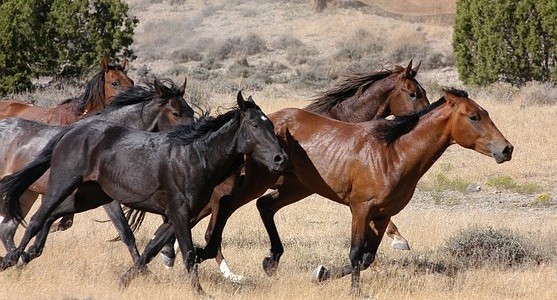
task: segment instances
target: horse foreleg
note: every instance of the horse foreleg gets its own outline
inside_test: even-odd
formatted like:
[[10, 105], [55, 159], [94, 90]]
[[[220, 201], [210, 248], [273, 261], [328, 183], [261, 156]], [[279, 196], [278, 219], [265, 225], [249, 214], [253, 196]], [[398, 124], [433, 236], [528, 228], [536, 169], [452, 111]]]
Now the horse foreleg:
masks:
[[[245, 182], [250, 182], [250, 184], [245, 184], [231, 194], [222, 193], [211, 196], [211, 219], [206, 232], [205, 236], [207, 243], [204, 249], [199, 249], [198, 256], [202, 261], [211, 258], [216, 258], [220, 248], [222, 239], [222, 234], [227, 221], [232, 214], [238, 209], [244, 205], [250, 202], [257, 197], [261, 196], [264, 192], [276, 182], [276, 177], [272, 176], [267, 176], [262, 178], [253, 178], [253, 181], [245, 180]], [[251, 171], [256, 174], [261, 174], [254, 171]], [[253, 166], [247, 169], [253, 169]], [[251, 176], [245, 175], [249, 178]]]
[[397, 226], [390, 220], [387, 227], [386, 232], [387, 236], [389, 236], [393, 241], [391, 242], [391, 246], [393, 249], [402, 250], [410, 250], [410, 248], [407, 240], [402, 236], [398, 230]]
[[128, 286], [133, 278], [140, 274], [145, 274], [143, 273], [148, 272], [147, 268], [147, 264], [160, 252], [163, 247], [171, 241], [174, 241], [174, 234], [175, 232], [173, 226], [166, 222], [159, 226], [155, 233], [149, 242], [146, 246], [143, 252], [135, 262], [132, 267], [125, 272], [120, 276], [120, 287], [124, 288]]
[[167, 216], [172, 224], [182, 255], [184, 265], [192, 287], [197, 293], [204, 293], [199, 282], [198, 271], [198, 264], [192, 238], [192, 234], [190, 224], [190, 212], [187, 203], [191, 203], [192, 199], [181, 199], [177, 192], [175, 193], [174, 198], [169, 199], [168, 202]]
[[[234, 283], [241, 283], [244, 278], [242, 275], [236, 274], [231, 270], [222, 253], [222, 248], [219, 242], [216, 253], [215, 260], [221, 273], [225, 279], [230, 281]], [[236, 208], [228, 209], [229, 213], [219, 212], [211, 215], [211, 219], [206, 230], [205, 238], [208, 245], [210, 241], [217, 223], [217, 217], [225, 214], [230, 216], [232, 210], [233, 212]], [[219, 209], [218, 201], [213, 201], [210, 203], [212, 210], [217, 212]], [[228, 219], [228, 217], [225, 218]]]
[[313, 193], [308, 190], [298, 181], [294, 178], [289, 177], [285, 177], [284, 182], [277, 190], [271, 192], [261, 197], [257, 201], [257, 207], [270, 239], [271, 244], [270, 255], [264, 258], [262, 265], [264, 270], [268, 276], [273, 276], [276, 272], [280, 258], [284, 251], [284, 250], [274, 219], [275, 213], [283, 207], [296, 202], [308, 196]]
[[[311, 281], [316, 283], [321, 282], [332, 279], [337, 279], [343, 277], [352, 273], [352, 265], [348, 264], [341, 267], [332, 267], [328, 269], [322, 265], [319, 265], [312, 273], [311, 277]], [[367, 269], [374, 261], [375, 255], [371, 241], [373, 240], [373, 235], [372, 230], [369, 225], [365, 234], [365, 238], [362, 259], [361, 270]]]

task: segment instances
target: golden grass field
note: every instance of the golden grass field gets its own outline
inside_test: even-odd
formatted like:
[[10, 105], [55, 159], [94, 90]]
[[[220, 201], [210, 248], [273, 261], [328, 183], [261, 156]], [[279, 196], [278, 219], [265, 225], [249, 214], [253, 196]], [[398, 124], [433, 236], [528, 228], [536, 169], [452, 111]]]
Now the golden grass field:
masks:
[[[516, 148], [511, 162], [499, 165], [489, 158], [456, 145], [450, 147], [422, 179], [410, 204], [393, 219], [412, 247], [410, 251], [391, 250], [387, 237], [381, 245], [378, 256], [379, 268], [362, 272], [361, 282], [364, 293], [375, 299], [557, 299], [557, 239], [554, 234], [557, 227], [557, 143], [554, 138], [557, 134], [557, 94], [555, 88], [535, 82], [520, 89], [501, 84], [481, 88], [464, 86], [458, 79], [452, 58], [451, 27], [434, 21], [414, 22], [408, 20], [375, 15], [373, 9], [332, 7], [319, 14], [312, 12], [309, 1], [217, 0], [168, 1], [156, 0], [128, 0], [131, 11], [140, 21], [134, 46], [138, 58], [131, 63], [130, 77], [138, 82], [140, 78], [155, 75], [180, 81], [187, 75], [190, 100], [215, 108], [232, 106], [237, 88], [242, 88], [268, 113], [287, 107], [302, 107], [310, 97], [330, 84], [314, 85], [297, 80], [309, 74], [316, 78], [333, 78], [356, 61], [337, 54], [347, 49], [360, 51], [359, 65], [373, 70], [387, 63], [407, 64], [410, 59], [423, 60], [424, 64], [417, 78], [428, 92], [431, 101], [438, 100], [441, 86], [454, 86], [466, 89], [472, 98], [487, 110], [499, 129]], [[233, 271], [247, 277], [244, 284], [230, 283], [223, 279], [213, 260], [200, 265], [200, 282], [206, 292], [217, 299], [349, 299], [350, 277], [315, 285], [309, 281], [310, 272], [320, 263], [330, 266], [349, 263], [350, 213], [348, 208], [315, 195], [282, 210], [274, 217], [286, 248], [276, 276], [267, 278], [261, 267], [261, 261], [268, 251], [269, 243], [254, 203], [248, 204], [232, 216], [224, 232], [223, 251]], [[50, 235], [43, 255], [23, 269], [13, 268], [0, 273], [0, 299], [197, 299], [184, 282], [184, 270], [181, 261], [171, 270], [166, 269], [158, 257], [148, 266], [154, 275], [134, 280], [129, 288], [120, 290], [118, 278], [133, 262], [122, 243], [107, 243], [116, 233], [111, 224], [94, 222], [107, 219], [103, 211], [98, 209], [76, 216], [73, 229]], [[511, 267], [501, 264], [462, 268], [454, 272], [434, 272], [430, 265], [451, 260], [443, 249], [449, 239], [460, 231], [476, 225], [511, 231], [532, 244], [543, 259], [537, 262], [529, 261]], [[271, 67], [283, 77], [268, 74], [267, 84], [260, 85], [257, 76], [235, 76], [233, 67], [243, 54], [233, 53], [227, 57], [211, 61], [207, 58], [229, 37], [255, 34], [267, 43], [267, 50], [247, 56], [247, 63], [256, 70]], [[160, 221], [159, 216], [149, 216], [136, 236], [140, 250], [147, 243]], [[61, 91], [46, 90], [20, 97], [39, 101], [41, 97], [64, 99], [80, 91], [69, 88]], [[279, 40], [287, 35], [303, 42], [296, 49], [280, 47]], [[194, 228], [194, 242], [202, 245], [206, 221]], [[204, 57], [198, 60], [188, 59], [181, 55], [195, 50]], [[373, 52], [372, 41], [381, 41], [379, 55]], [[448, 61], [434, 67], [434, 54]], [[401, 7], [405, 2], [392, 0], [389, 4]], [[468, 186], [480, 187], [479, 191], [469, 191]]]

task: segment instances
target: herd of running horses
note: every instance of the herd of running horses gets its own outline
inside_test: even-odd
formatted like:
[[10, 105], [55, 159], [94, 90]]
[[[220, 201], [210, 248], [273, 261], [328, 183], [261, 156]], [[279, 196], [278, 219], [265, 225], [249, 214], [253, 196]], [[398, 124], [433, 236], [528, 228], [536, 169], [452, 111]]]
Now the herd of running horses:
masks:
[[[499, 164], [511, 159], [513, 148], [491, 120], [487, 111], [471, 99], [465, 91], [447, 87], [440, 99], [430, 104], [425, 91], [416, 78], [420, 65], [396, 66], [375, 72], [347, 74], [327, 91], [318, 94], [305, 109], [287, 108], [266, 115], [250, 96], [246, 101], [240, 91], [236, 99], [237, 107], [214, 117], [207, 113], [196, 114], [184, 99], [186, 80], [180, 86], [163, 79], [136, 86], [126, 74], [126, 59], [119, 64], [109, 64], [103, 57], [101, 71], [91, 79], [82, 95], [51, 108], [47, 108], [10, 100], [0, 101], [0, 236], [8, 254], [0, 260], [0, 270], [29, 262], [41, 254], [49, 232], [68, 229], [73, 223], [73, 214], [103, 206], [130, 252], [134, 265], [120, 277], [124, 287], [137, 275], [148, 272], [147, 264], [160, 252], [171, 267], [175, 260], [174, 241], [178, 243], [189, 282], [196, 291], [203, 292], [198, 277], [198, 263], [214, 257], [224, 276], [233, 281], [243, 279], [231, 271], [221, 252], [222, 233], [227, 220], [235, 210], [254, 199], [271, 241], [270, 255], [263, 260], [264, 271], [269, 275], [275, 274], [284, 249], [273, 218], [277, 211], [314, 193], [349, 207], [352, 215], [350, 265], [328, 268], [320, 265], [312, 274], [314, 280], [323, 281], [351, 274], [351, 292], [359, 293], [360, 271], [371, 266], [384, 233], [392, 238], [392, 248], [409, 249], [407, 242], [390, 219], [407, 205], [415, 191], [417, 182], [450, 145], [457, 144], [493, 158]], [[163, 222], [141, 254], [137, 249], [133, 232], [140, 224], [146, 212], [163, 215]], [[206, 216], [211, 216], [205, 237], [205, 248], [194, 247], [190, 229]], [[14, 244], [14, 233], [40, 194], [42, 204], [31, 218], [19, 245]]]

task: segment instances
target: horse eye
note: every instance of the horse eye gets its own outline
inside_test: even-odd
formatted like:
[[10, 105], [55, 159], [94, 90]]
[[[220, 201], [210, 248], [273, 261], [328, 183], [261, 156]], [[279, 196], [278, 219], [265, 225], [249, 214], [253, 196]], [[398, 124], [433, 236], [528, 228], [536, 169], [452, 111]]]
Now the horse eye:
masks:
[[413, 92], [409, 94], [410, 97], [415, 98], [416, 97], [416, 93], [414, 92]]
[[172, 114], [173, 116], [178, 117], [180, 116], [180, 113], [176, 111], [173, 111]]
[[119, 85], [117, 81], [114, 81], [110, 84], [113, 86], [118, 86]]
[[478, 121], [480, 119], [479, 116], [475, 115], [471, 115], [470, 117], [469, 115], [470, 120], [474, 121]]

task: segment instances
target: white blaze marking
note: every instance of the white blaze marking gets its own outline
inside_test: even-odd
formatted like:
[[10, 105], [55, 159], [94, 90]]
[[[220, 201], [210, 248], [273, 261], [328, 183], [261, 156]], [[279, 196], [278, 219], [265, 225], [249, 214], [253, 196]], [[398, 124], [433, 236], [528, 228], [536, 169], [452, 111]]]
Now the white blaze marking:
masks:
[[264, 116], [261, 116], [261, 119], [264, 121], [268, 120], [268, 118]]

